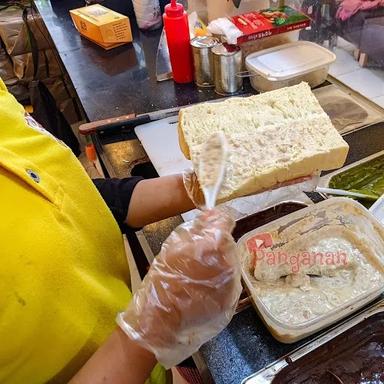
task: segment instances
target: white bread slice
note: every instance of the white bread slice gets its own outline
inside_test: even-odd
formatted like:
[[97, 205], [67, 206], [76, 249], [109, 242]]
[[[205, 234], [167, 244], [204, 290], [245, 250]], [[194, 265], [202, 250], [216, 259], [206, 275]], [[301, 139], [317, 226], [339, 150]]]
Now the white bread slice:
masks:
[[200, 104], [182, 109], [179, 114], [179, 140], [181, 149], [186, 157], [191, 159], [200, 184], [204, 185], [204, 180], [199, 180], [199, 154], [203, 143], [214, 133], [220, 131], [224, 132], [228, 141], [228, 154], [225, 179], [217, 200], [230, 199], [255, 193], [273, 187], [279, 183], [311, 174], [317, 171], [339, 168], [344, 164], [349, 148], [347, 144], [336, 130], [306, 83], [301, 84], [246, 98], [232, 98], [221, 102]]

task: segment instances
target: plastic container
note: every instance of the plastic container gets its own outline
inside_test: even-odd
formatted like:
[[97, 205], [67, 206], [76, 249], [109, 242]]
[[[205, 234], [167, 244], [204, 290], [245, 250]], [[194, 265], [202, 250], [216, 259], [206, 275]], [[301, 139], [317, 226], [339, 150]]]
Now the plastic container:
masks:
[[384, 228], [370, 212], [360, 204], [353, 200], [346, 198], [332, 198], [312, 206], [302, 209], [256, 229], [241, 237], [237, 243], [242, 267], [242, 276], [247, 289], [258, 312], [265, 324], [276, 339], [284, 343], [293, 343], [323, 329], [345, 317], [380, 296], [384, 289], [384, 283], [380, 282], [379, 286], [369, 290], [327, 311], [299, 324], [294, 324], [280, 320], [268, 309], [263, 298], [258, 295], [257, 282], [249, 268], [250, 256], [247, 245], [248, 240], [258, 235], [259, 240], [271, 236], [271, 244], [287, 243], [291, 241], [301, 241], [312, 234], [318, 235], [320, 229], [330, 231], [330, 236], [334, 236], [335, 229], [349, 231], [361, 240], [369, 248], [372, 258], [365, 259], [383, 274], [384, 248]]
[[305, 41], [297, 41], [257, 52], [247, 56], [245, 61], [246, 67], [250, 74], [250, 79], [252, 87], [260, 92], [269, 91], [298, 84], [303, 81], [307, 82], [312, 88], [321, 84], [325, 81], [328, 74], [330, 64], [336, 60], [335, 54], [320, 46], [314, 43]]
[[370, 208], [369, 210], [377, 219], [384, 227], [384, 195], [382, 195]]
[[172, 0], [171, 3], [165, 6], [165, 12], [163, 16], [164, 24], [170, 58], [172, 68], [173, 78], [176, 83], [189, 83], [193, 81], [193, 65], [192, 52], [190, 44], [190, 37], [188, 19], [187, 13], [185, 11], [183, 5], [176, 2], [176, 0]]

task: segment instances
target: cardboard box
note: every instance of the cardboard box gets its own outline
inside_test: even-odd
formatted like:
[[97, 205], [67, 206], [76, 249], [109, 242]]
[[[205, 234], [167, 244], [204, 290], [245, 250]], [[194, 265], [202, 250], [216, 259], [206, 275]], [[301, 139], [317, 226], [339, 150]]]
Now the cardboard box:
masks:
[[129, 18], [111, 10], [99, 4], [95, 4], [90, 6], [69, 11], [76, 28], [80, 34], [106, 49], [109, 49], [126, 43], [133, 42]]
[[284, 7], [270, 8], [255, 12], [248, 13], [231, 17], [230, 19], [235, 26], [244, 34], [237, 39], [237, 44], [241, 44], [247, 42], [275, 35], [300, 29], [307, 28], [310, 24], [310, 18], [303, 14], [285, 5]]

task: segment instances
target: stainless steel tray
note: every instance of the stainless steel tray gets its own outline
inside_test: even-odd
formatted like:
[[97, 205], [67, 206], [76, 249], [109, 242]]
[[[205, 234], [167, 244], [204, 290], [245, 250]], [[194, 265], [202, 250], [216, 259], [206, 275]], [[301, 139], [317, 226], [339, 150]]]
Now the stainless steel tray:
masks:
[[363, 128], [369, 125], [374, 124], [384, 119], [384, 111], [379, 107], [368, 102], [367, 99], [350, 90], [335, 84], [332, 84], [312, 90], [321, 105], [330, 118], [336, 129], [343, 135], [352, 131]]
[[282, 357], [263, 369], [250, 376], [242, 381], [242, 384], [272, 384], [277, 375], [285, 368], [289, 366], [292, 363], [318, 348], [363, 321], [379, 313], [384, 312], [384, 297], [381, 300], [372, 305], [346, 320], [339, 325], [327, 331], [315, 339], [307, 343], [290, 353]]
[[[367, 162], [383, 155], [384, 155], [384, 150], [383, 150], [372, 155], [350, 164], [333, 172], [332, 172], [320, 177], [319, 184], [318, 182], [319, 187], [329, 187], [330, 180], [335, 176], [359, 165]], [[320, 194], [324, 197], [327, 198], [331, 197], [331, 195], [324, 194]]]

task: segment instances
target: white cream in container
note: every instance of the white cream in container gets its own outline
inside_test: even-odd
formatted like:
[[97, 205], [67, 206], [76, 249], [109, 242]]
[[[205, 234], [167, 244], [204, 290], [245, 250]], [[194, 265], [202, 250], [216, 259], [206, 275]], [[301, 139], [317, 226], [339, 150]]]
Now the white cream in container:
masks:
[[[239, 252], [242, 264], [242, 276], [259, 314], [275, 338], [286, 343], [294, 342], [320, 330], [345, 317], [379, 296], [384, 291], [384, 229], [380, 224], [362, 205], [348, 198], [332, 198], [284, 217], [248, 233], [238, 241]], [[308, 254], [324, 256], [321, 263], [303, 264], [304, 256]], [[291, 258], [281, 260], [279, 255], [284, 253], [290, 257], [299, 255], [302, 263], [292, 263]], [[266, 248], [260, 247], [255, 252], [255, 247], [260, 246], [260, 241], [265, 241]], [[256, 270], [254, 266], [254, 257], [257, 253]], [[332, 255], [339, 257], [331, 259], [325, 255]]]

